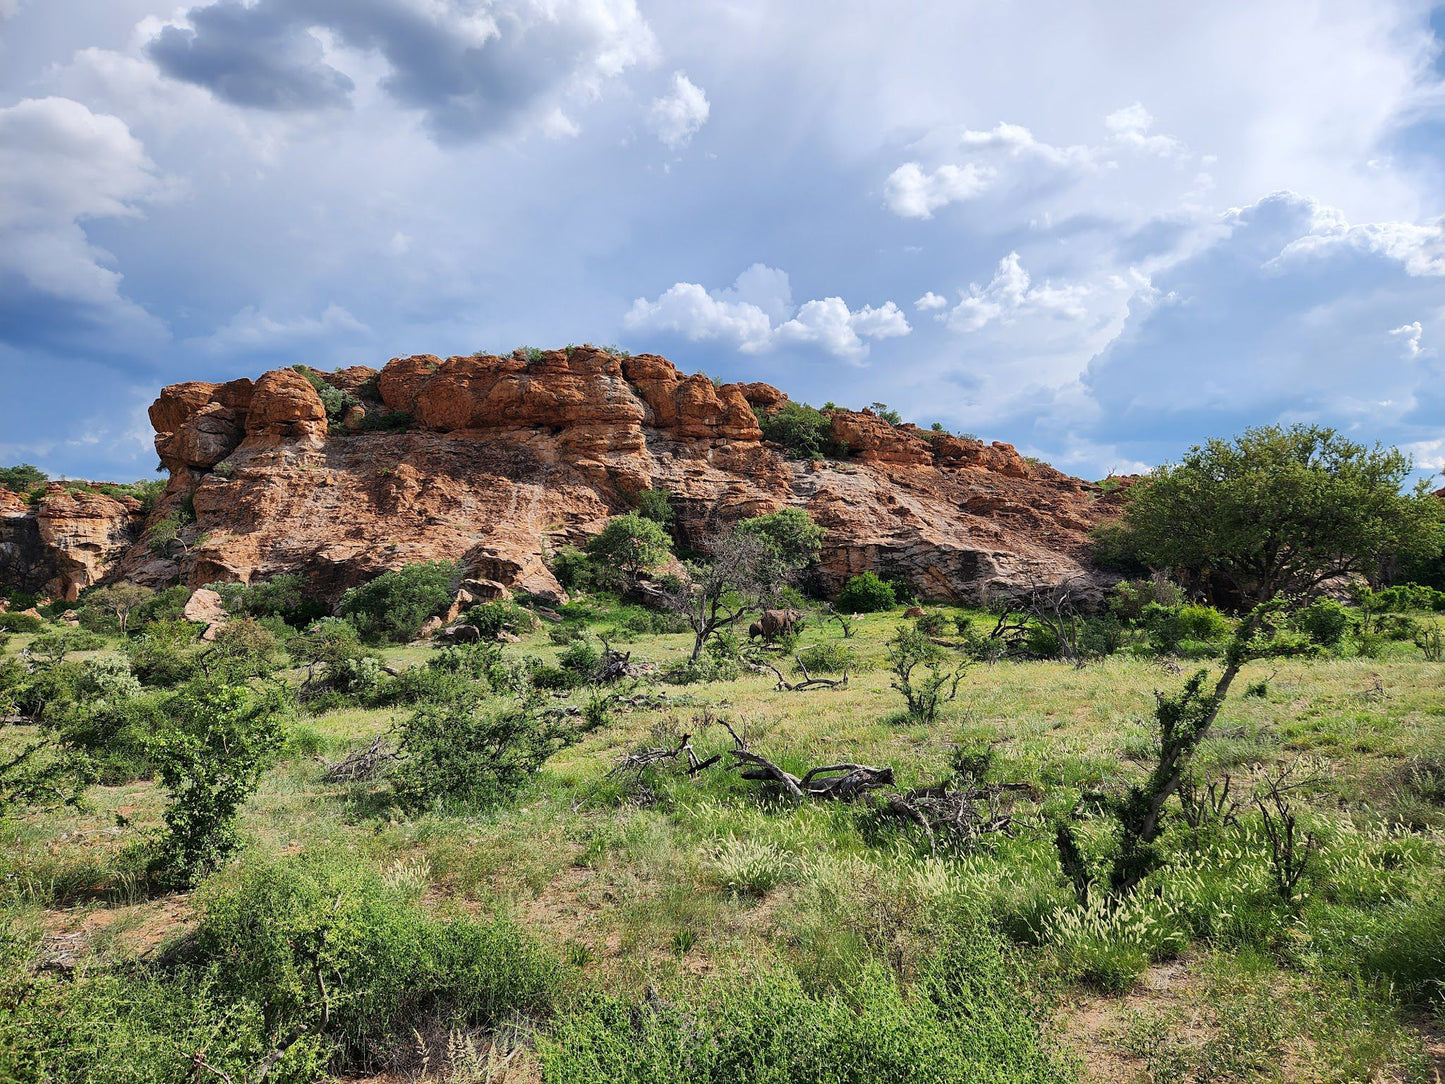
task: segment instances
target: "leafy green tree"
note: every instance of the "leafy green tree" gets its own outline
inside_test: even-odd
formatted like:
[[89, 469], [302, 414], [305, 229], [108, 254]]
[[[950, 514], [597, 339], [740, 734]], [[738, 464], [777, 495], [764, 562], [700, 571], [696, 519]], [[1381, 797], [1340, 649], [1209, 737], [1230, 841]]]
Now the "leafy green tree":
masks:
[[834, 603], [835, 611], [849, 614], [879, 612], [893, 608], [896, 603], [896, 595], [893, 586], [871, 571], [866, 571], [847, 580]]
[[934, 723], [942, 706], [956, 698], [959, 686], [967, 671], [968, 661], [957, 656], [950, 663], [947, 653], [931, 641], [921, 629], [902, 627], [887, 644], [886, 660], [893, 677], [891, 687], [904, 695], [909, 716], [918, 722], [927, 725]]
[[830, 416], [806, 404], [787, 402], [771, 414], [757, 412], [759, 424], [765, 439], [783, 445], [793, 457], [803, 459], [816, 459], [847, 456], [847, 447], [833, 440]]
[[131, 613], [150, 599], [154, 593], [152, 589], [136, 584], [122, 582], [98, 588], [87, 596], [86, 604], [115, 614], [121, 636], [127, 635]]
[[407, 565], [398, 570], [386, 572], [365, 584], [347, 591], [340, 600], [338, 612], [355, 626], [363, 640], [406, 642], [413, 640], [426, 620], [445, 611], [454, 599], [462, 574], [460, 563], [452, 561], [434, 561]]
[[587, 549], [592, 558], [612, 563], [634, 577], [654, 569], [665, 561], [671, 550], [671, 540], [659, 523], [633, 512], [611, 518], [601, 532], [588, 542]]
[[32, 464], [24, 463], [15, 466], [0, 468], [0, 485], [22, 495], [27, 494], [43, 485], [49, 480], [48, 475]]
[[785, 508], [776, 512], [743, 520], [737, 526], [739, 532], [758, 536], [771, 546], [780, 561], [791, 569], [799, 569], [817, 561], [825, 531], [816, 525], [807, 511], [800, 508]]
[[672, 494], [668, 489], [647, 489], [639, 491], [634, 498], [638, 515], [651, 520], [666, 528], [670, 527], [674, 519], [674, 511], [671, 504]]
[[401, 725], [398, 746], [400, 759], [391, 776], [399, 805], [413, 809], [445, 806], [484, 807], [506, 799], [523, 786], [555, 751], [571, 740], [571, 731], [547, 719], [534, 703], [523, 703], [498, 710], [484, 702], [484, 690], [473, 685], [445, 702], [424, 705]]
[[684, 618], [696, 637], [690, 659], [698, 660], [707, 641], [746, 615], [757, 613], [775, 602], [796, 572], [796, 568], [780, 558], [776, 549], [761, 533], [735, 530], [712, 544], [708, 561], [687, 563], [684, 575], [668, 585], [665, 594], [667, 607]]
[[[12, 745], [0, 754], [0, 819], [25, 810], [50, 809], [59, 806], [78, 806], [85, 789], [93, 780], [93, 770], [88, 758], [47, 733]], [[6, 695], [0, 692], [0, 707]]]
[[1126, 492], [1125, 514], [1109, 543], [1123, 543], [1151, 566], [1224, 581], [1247, 606], [1281, 595], [1307, 597], [1332, 578], [1354, 574], [1374, 577], [1385, 562], [1438, 555], [1445, 539], [1440, 502], [1431, 497], [1423, 483], [1407, 494], [1401, 490], [1412, 468], [1409, 458], [1396, 450], [1355, 444], [1326, 427], [1301, 425], [1253, 427], [1232, 441], [1214, 440], [1193, 448], [1179, 464], [1161, 467]]
[[198, 682], [179, 691], [165, 706], [173, 725], [155, 738], [153, 752], [161, 783], [169, 795], [152, 870], [164, 881], [190, 885], [215, 868], [240, 846], [240, 838], [235, 823], [238, 811], [256, 789], [262, 771], [280, 749], [284, 735], [280, 720], [287, 704], [279, 687], [256, 690], [242, 686]]

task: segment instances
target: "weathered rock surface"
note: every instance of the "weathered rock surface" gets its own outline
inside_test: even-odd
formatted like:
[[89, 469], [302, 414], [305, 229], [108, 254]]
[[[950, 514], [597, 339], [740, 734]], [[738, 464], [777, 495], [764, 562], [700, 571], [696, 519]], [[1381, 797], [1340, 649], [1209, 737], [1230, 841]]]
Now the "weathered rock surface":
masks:
[[0, 490], [0, 583], [56, 599], [74, 601], [81, 590], [101, 580], [137, 538], [143, 513], [141, 503], [129, 497], [117, 499], [96, 492], [70, 491], [61, 483], [51, 483], [36, 507], [7, 490]]
[[[989, 590], [1089, 574], [1087, 533], [1114, 504], [1097, 487], [1021, 458], [1013, 448], [890, 424], [868, 411], [832, 411], [833, 436], [851, 450], [847, 459], [801, 462], [763, 439], [754, 411], [776, 411], [788, 398], [767, 384], [715, 384], [704, 376], [686, 376], [655, 354], [621, 358], [589, 346], [534, 357], [395, 358], [379, 372], [362, 367], [318, 376], [361, 399], [362, 416], [328, 426], [321, 398], [303, 374], [287, 369], [225, 384], [191, 383], [165, 388], [151, 410], [158, 453], [173, 477], [153, 516], [163, 515], [191, 496], [196, 516], [185, 552], [161, 561], [138, 541], [110, 569], [111, 575], [158, 583], [177, 572], [192, 587], [216, 580], [257, 580], [285, 570], [302, 572], [314, 592], [326, 599], [385, 570], [423, 559], [460, 559], [474, 580], [492, 582], [478, 600], [510, 588], [561, 602], [566, 597], [547, 567], [547, 555], [563, 545], [583, 543], [648, 487], [672, 492], [680, 543], [697, 546], [743, 517], [799, 505], [827, 529], [819, 574], [824, 591], [865, 568], [908, 580], [928, 599], [972, 599]], [[64, 549], [76, 582], [99, 575], [113, 551], [87, 544]], [[404, 431], [365, 431], [359, 421], [372, 410], [410, 414], [413, 424]], [[48, 516], [52, 536], [78, 517]]]

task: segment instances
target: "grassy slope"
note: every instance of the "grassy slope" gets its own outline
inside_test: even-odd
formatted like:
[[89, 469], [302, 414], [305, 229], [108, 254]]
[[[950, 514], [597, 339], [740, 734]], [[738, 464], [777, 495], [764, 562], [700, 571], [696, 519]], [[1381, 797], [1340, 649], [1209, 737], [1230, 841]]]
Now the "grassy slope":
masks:
[[[1143, 976], [1126, 975], [1127, 998], [1099, 994], [1094, 958], [1038, 943], [1040, 916], [1068, 902], [1046, 832], [1028, 833], [956, 863], [938, 862], [899, 838], [870, 835], [866, 822], [848, 808], [781, 809], [760, 804], [753, 786], [717, 769], [692, 781], [661, 774], [636, 790], [604, 778], [619, 756], [661, 732], [694, 729], [693, 715], [710, 709], [748, 732], [752, 745], [790, 768], [846, 760], [893, 765], [904, 788], [941, 775], [951, 743], [996, 744], [995, 778], [1031, 781], [1052, 801], [1136, 772], [1147, 753], [1153, 693], [1182, 681], [1153, 660], [1116, 657], [1081, 670], [1044, 662], [975, 667], [941, 724], [925, 729], [897, 717], [901, 702], [878, 663], [898, 615], [865, 616], [849, 643], [871, 668], [853, 674], [848, 689], [797, 694], [774, 690], [771, 675], [665, 691], [677, 707], [627, 713], [552, 759], [531, 791], [512, 807], [475, 816], [378, 814], [374, 797], [320, 784], [311, 752], [337, 752], [387, 729], [396, 713], [352, 709], [302, 721], [294, 751], [267, 775], [243, 822], [255, 852], [340, 847], [362, 862], [423, 877], [432, 906], [513, 913], [559, 948], [586, 978], [623, 993], [782, 960], [814, 984], [846, 983], [864, 958], [882, 956], [907, 974], [928, 947], [919, 915], [945, 900], [995, 917], [1018, 941], [1057, 1031], [1096, 1079], [1124, 1079], [1147, 1070], [1157, 1079], [1190, 1079], [1189, 1074], [1291, 1080], [1426, 1079], [1431, 1022], [1369, 983], [1352, 983], [1340, 940], [1319, 940], [1340, 910], [1370, 914], [1441, 884], [1441, 808], [1420, 792], [1418, 764], [1445, 761], [1445, 668], [1418, 657], [1255, 662], [1236, 688], [1268, 678], [1266, 696], [1231, 699], [1208, 745], [1206, 761], [1221, 771], [1309, 756], [1323, 782], [1311, 805], [1323, 843], [1318, 885], [1302, 926], [1269, 938], [1262, 922], [1169, 948], [1146, 946]], [[142, 783], [94, 791], [90, 812], [41, 816], [0, 828], [0, 873], [11, 913], [47, 932], [47, 950], [62, 960], [149, 950], [189, 921], [184, 898], [138, 899], [124, 870], [126, 847], [159, 816], [156, 788]], [[1372, 896], [1351, 869], [1397, 863], [1382, 817], [1412, 827], [1404, 872]], [[625, 645], [635, 658], [667, 662], [687, 656], [690, 636], [645, 636]], [[727, 748], [727, 734], [710, 726], [693, 739], [701, 755]], [[539, 633], [508, 651], [552, 657], [558, 651]], [[403, 647], [385, 653], [398, 666], [424, 659], [427, 648]], [[802, 643], [837, 639], [838, 629], [812, 625]]]

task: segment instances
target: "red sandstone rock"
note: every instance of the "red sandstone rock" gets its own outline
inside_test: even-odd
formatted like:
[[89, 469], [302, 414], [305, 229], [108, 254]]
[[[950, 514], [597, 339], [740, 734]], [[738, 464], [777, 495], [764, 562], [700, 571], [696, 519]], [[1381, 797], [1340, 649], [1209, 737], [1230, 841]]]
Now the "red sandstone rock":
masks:
[[50, 483], [35, 513], [38, 538], [53, 560], [54, 576], [41, 587], [49, 597], [74, 602], [81, 590], [101, 580], [112, 564], [133, 540], [141, 512], [140, 502], [128, 497], [119, 500], [98, 493], [70, 492], [60, 483]]
[[[688, 545], [702, 545], [740, 519], [790, 506], [806, 507], [827, 531], [820, 564], [824, 586], [832, 589], [866, 568], [907, 579], [926, 600], [977, 598], [985, 589], [1087, 574], [1088, 531], [1114, 504], [1085, 483], [1023, 460], [1014, 449], [890, 424], [870, 412], [831, 411], [834, 434], [849, 444], [849, 458], [813, 464], [784, 458], [779, 448], [762, 442], [752, 408], [775, 410], [787, 399], [764, 384], [715, 386], [707, 377], [682, 375], [665, 359], [650, 354], [624, 359], [587, 346], [534, 357], [394, 358], [377, 374], [363, 367], [320, 378], [361, 395], [372, 377], [387, 409], [411, 413], [415, 425], [402, 432], [328, 431], [320, 397], [302, 374], [282, 369], [250, 381], [166, 387], [150, 412], [172, 480], [155, 516], [192, 496], [200, 540], [188, 554], [161, 561], [139, 538], [138, 523], [126, 521], [134, 543], [119, 562], [86, 545], [83, 531], [53, 544], [68, 562], [86, 554], [84, 579], [104, 572], [158, 585], [177, 573], [191, 586], [224, 579], [251, 581], [286, 571], [302, 571], [312, 592], [326, 599], [385, 570], [421, 560], [460, 559], [474, 582], [490, 581], [485, 594], [464, 585], [477, 600], [512, 589], [561, 602], [566, 596], [547, 567], [546, 553], [584, 542], [646, 487], [671, 491], [681, 537]], [[205, 472], [219, 454], [232, 464], [229, 479]]]

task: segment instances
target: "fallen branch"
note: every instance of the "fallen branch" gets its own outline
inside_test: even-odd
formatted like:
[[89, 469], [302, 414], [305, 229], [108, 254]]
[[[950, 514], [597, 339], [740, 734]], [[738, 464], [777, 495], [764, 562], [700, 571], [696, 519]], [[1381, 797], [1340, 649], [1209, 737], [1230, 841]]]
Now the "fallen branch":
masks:
[[721, 759], [721, 754], [716, 754], [704, 760], [699, 758], [691, 744], [691, 734], [683, 734], [675, 748], [652, 748], [625, 755], [608, 774], [613, 776], [631, 772], [639, 775], [647, 768], [664, 761], [677, 761], [678, 757], [685, 754], [688, 765], [687, 774], [691, 775], [703, 770]]
[[944, 786], [927, 787], [889, 796], [879, 807], [880, 813], [916, 824], [924, 830], [933, 851], [937, 852], [940, 837], [956, 845], [968, 845], [984, 834], [1009, 834], [1019, 823], [1011, 808], [1011, 796], [1018, 793], [1033, 794], [1033, 787], [1022, 783], [988, 783], [962, 790], [951, 790]]
[[771, 671], [777, 678], [777, 689], [785, 691], [805, 691], [817, 688], [848, 688], [849, 676], [846, 669], [840, 679], [813, 678], [808, 672], [800, 656], [795, 656], [799, 668], [805, 680], [790, 684], [778, 668], [766, 662], [759, 662], [761, 666]]
[[329, 762], [319, 757], [315, 758], [325, 766], [323, 781], [329, 783], [356, 782], [369, 780], [381, 774], [387, 764], [400, 758], [398, 753], [387, 748], [382, 736], [378, 735], [364, 748], [354, 751], [337, 762]]
[[800, 779], [759, 754], [741, 747], [729, 750], [742, 777], [749, 780], [774, 783], [797, 801], [805, 798], [850, 800], [869, 790], [893, 784], [894, 776], [892, 767], [877, 767], [848, 763], [813, 768]]

